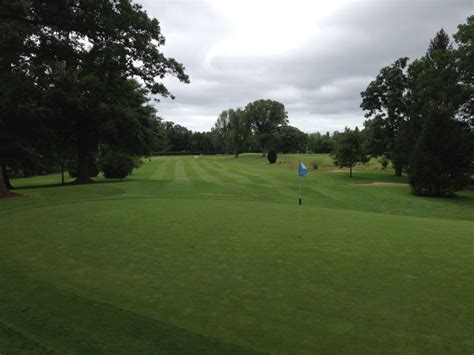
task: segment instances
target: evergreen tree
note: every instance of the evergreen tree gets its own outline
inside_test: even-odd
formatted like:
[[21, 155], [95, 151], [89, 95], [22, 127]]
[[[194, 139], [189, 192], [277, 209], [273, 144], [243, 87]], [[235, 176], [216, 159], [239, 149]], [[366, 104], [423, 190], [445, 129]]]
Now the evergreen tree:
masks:
[[463, 118], [472, 126], [474, 126], [474, 15], [468, 18], [466, 23], [458, 26], [458, 30], [454, 37], [458, 46], [455, 54], [456, 56], [456, 64], [460, 74], [460, 83], [464, 91], [464, 102], [462, 109]]
[[461, 118], [471, 126], [471, 150], [470, 154], [471, 158], [471, 172], [474, 176], [474, 15], [468, 18], [465, 24], [458, 25], [458, 30], [454, 37], [458, 46], [456, 53], [456, 62], [460, 75], [460, 82], [465, 96], [464, 98], [464, 102], [461, 108]]
[[433, 196], [449, 196], [462, 189], [468, 183], [470, 142], [470, 127], [458, 117], [465, 98], [463, 89], [461, 85], [460, 74], [456, 67], [455, 56], [449, 37], [444, 30], [440, 30], [430, 43], [427, 53], [420, 61], [421, 69], [416, 77], [416, 96], [418, 97], [419, 109], [423, 117], [422, 128], [411, 163], [410, 176], [410, 184], [415, 194]]

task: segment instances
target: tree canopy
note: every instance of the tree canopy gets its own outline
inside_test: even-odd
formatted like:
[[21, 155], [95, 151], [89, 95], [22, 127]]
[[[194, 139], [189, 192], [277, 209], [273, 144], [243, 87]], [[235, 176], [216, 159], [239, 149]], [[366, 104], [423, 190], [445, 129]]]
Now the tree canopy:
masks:
[[350, 170], [349, 176], [352, 178], [352, 170], [355, 165], [359, 163], [365, 163], [369, 161], [369, 157], [367, 153], [367, 149], [364, 145], [364, 137], [360, 130], [357, 127], [353, 130], [346, 128], [343, 132], [339, 133], [335, 136], [334, 149], [332, 156], [334, 160], [334, 164], [342, 168], [347, 166]]
[[276, 135], [278, 132], [279, 127], [283, 126], [288, 124], [288, 115], [283, 104], [273, 100], [264, 100], [262, 99], [249, 103], [245, 109], [251, 128], [256, 136], [260, 150], [265, 154], [276, 142]]
[[[50, 115], [51, 119], [40, 122], [63, 137], [63, 146], [69, 143], [76, 147], [68, 149], [77, 155], [78, 167], [77, 183], [89, 182], [88, 161], [95, 152], [101, 139], [114, 143], [124, 149], [136, 152], [146, 151], [154, 136], [153, 130], [156, 125], [151, 108], [145, 104], [149, 94], [161, 96], [172, 96], [163, 83], [165, 76], [171, 75], [186, 83], [190, 81], [184, 70], [184, 66], [172, 58], [165, 57], [159, 48], [166, 43], [158, 21], [149, 17], [140, 5], [127, 0], [119, 1], [100, 0], [91, 2], [82, 0], [64, 2], [52, 1], [36, 1], [26, 2], [18, 0], [3, 6], [0, 15], [2, 22], [1, 28], [2, 46], [8, 47], [3, 51], [0, 67], [2, 82], [30, 82], [45, 100], [37, 100], [27, 106], [36, 117]], [[18, 107], [8, 97], [24, 97], [22, 89], [13, 85], [10, 93], [1, 91], [2, 112], [11, 107], [18, 114]], [[5, 127], [5, 136], [12, 137], [18, 143], [13, 127], [16, 121], [14, 116], [2, 114], [0, 126]], [[0, 136], [0, 150], [7, 150], [13, 145]], [[28, 76], [28, 81], [20, 80], [20, 76]], [[141, 84], [131, 81], [136, 78]]]

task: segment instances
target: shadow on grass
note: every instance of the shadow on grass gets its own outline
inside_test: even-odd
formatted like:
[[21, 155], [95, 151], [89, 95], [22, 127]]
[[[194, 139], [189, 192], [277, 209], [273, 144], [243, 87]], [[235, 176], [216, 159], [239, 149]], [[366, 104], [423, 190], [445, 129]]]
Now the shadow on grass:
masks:
[[17, 191], [27, 189], [31, 189], [54, 188], [58, 188], [62, 187], [64, 188], [74, 186], [86, 186], [102, 184], [108, 184], [121, 183], [135, 181], [137, 180], [127, 180], [111, 179], [109, 180], [93, 180], [86, 184], [79, 184], [75, 182], [67, 182], [63, 184], [61, 183], [48, 183], [28, 185], [21, 185], [14, 187], [14, 191]]

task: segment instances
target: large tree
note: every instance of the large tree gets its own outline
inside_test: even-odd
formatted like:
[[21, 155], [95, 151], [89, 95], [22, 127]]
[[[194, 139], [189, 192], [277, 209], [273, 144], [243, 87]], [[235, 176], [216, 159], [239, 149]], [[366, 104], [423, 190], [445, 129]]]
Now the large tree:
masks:
[[470, 155], [467, 154], [470, 150], [469, 136], [470, 130], [466, 124], [460, 121], [453, 120], [442, 107], [437, 107], [428, 112], [424, 121], [421, 135], [418, 141], [412, 158], [410, 170], [410, 177], [409, 181], [413, 191], [416, 195], [429, 196], [450, 196], [464, 188], [469, 180], [469, 171]]
[[[159, 48], [165, 43], [158, 21], [150, 18], [140, 5], [127, 0], [117, 1], [106, 0], [90, 1], [82, 0], [60, 1], [49, 0], [25, 2], [26, 19], [13, 15], [9, 20], [36, 24], [40, 28], [34, 37], [36, 46], [33, 50], [29, 64], [30, 71], [36, 73], [38, 82], [42, 82], [44, 87], [52, 88], [63, 91], [62, 119], [70, 120], [77, 148], [78, 172], [77, 183], [89, 182], [88, 159], [97, 148], [99, 129], [105, 117], [102, 113], [103, 104], [110, 98], [110, 87], [121, 86], [123, 81], [129, 78], [138, 78], [153, 95], [170, 96], [169, 92], [161, 80], [167, 75], [175, 76], [184, 83], [189, 81], [182, 65], [172, 58], [165, 57]], [[127, 135], [132, 135], [138, 132], [130, 131]]]
[[465, 99], [461, 109], [462, 117], [471, 127], [471, 155], [471, 174], [474, 174], [474, 15], [468, 18], [465, 24], [458, 25], [458, 30], [454, 37], [458, 47], [456, 54], [457, 67], [460, 73], [460, 81], [465, 95]]
[[462, 113], [466, 98], [466, 94], [460, 76], [460, 72], [456, 66], [456, 53], [452, 46], [448, 35], [441, 29], [430, 43], [427, 53], [419, 62], [421, 69], [416, 76], [414, 96], [418, 97], [419, 109], [423, 117], [420, 137], [417, 142], [415, 151], [411, 160], [410, 183], [414, 192], [419, 195], [442, 196], [449, 196], [460, 190], [467, 184], [469, 171], [470, 149], [470, 128], [463, 118]]
[[361, 105], [366, 112], [365, 117], [369, 119], [365, 122], [365, 127], [367, 131], [369, 149], [372, 155], [377, 156], [383, 155], [389, 158], [392, 162], [395, 168], [395, 174], [399, 176], [402, 174], [403, 167], [407, 166], [409, 159], [406, 148], [407, 144], [406, 135], [408, 117], [407, 112], [407, 66], [408, 58], [404, 57], [397, 60], [389, 66], [382, 68], [375, 80], [370, 83], [366, 90], [361, 93], [363, 99]]
[[245, 111], [253, 131], [257, 139], [261, 151], [263, 155], [274, 145], [275, 145], [279, 128], [284, 125], [288, 124], [288, 116], [283, 104], [277, 101], [271, 100], [257, 100], [247, 105]]
[[10, 194], [8, 189], [11, 188], [8, 176], [8, 167], [16, 169], [26, 163], [36, 150], [34, 144], [38, 142], [40, 136], [44, 133], [39, 119], [38, 100], [40, 93], [39, 88], [34, 85], [33, 74], [29, 68], [29, 64], [31, 60], [31, 53], [37, 44], [33, 39], [38, 33], [39, 29], [38, 25], [27, 20], [28, 12], [22, 0], [12, 1], [1, 2], [0, 11], [0, 163], [1, 167], [0, 192], [0, 197]]

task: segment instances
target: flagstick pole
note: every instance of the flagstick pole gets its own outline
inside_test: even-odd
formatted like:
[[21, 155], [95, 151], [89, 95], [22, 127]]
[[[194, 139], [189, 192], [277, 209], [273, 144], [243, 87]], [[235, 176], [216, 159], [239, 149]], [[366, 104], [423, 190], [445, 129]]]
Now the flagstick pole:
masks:
[[302, 203], [301, 196], [301, 176], [298, 177], [299, 183], [299, 192], [298, 209], [298, 237], [301, 237], [301, 207]]

